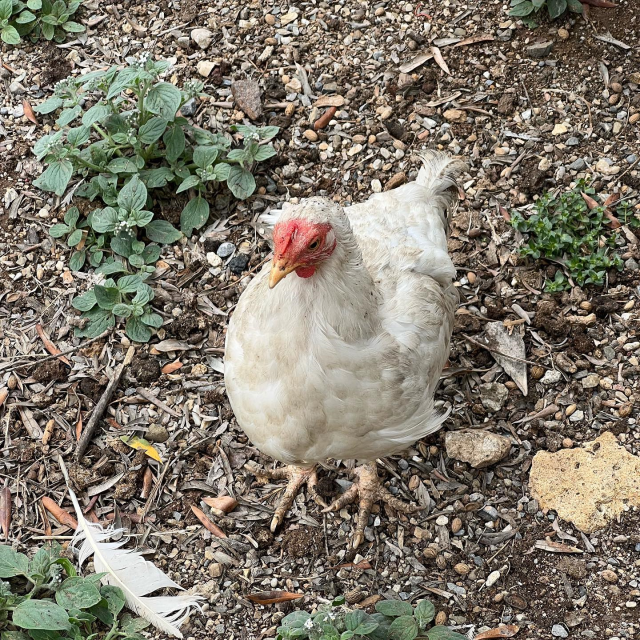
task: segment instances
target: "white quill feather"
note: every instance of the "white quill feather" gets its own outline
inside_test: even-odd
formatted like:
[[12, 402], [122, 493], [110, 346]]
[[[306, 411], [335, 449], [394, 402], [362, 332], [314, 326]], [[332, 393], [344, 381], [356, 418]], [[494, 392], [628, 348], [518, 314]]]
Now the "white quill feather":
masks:
[[147, 561], [137, 551], [120, 548], [126, 543], [126, 539], [115, 542], [109, 542], [110, 538], [125, 531], [112, 527], [104, 528], [99, 524], [88, 522], [84, 517], [74, 492], [69, 487], [69, 493], [75, 509], [78, 526], [71, 543], [78, 553], [80, 567], [92, 555], [96, 573], [107, 573], [102, 579], [103, 583], [119, 587], [124, 595], [127, 607], [165, 633], [178, 638], [184, 638], [179, 628], [194, 607], [199, 608], [200, 596], [191, 595], [148, 597], [148, 594], [165, 587], [183, 589], [152, 563]]

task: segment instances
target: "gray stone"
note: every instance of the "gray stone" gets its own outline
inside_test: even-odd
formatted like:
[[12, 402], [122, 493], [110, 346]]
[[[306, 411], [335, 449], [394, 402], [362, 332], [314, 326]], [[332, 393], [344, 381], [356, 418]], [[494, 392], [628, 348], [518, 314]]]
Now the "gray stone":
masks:
[[477, 512], [477, 514], [480, 518], [486, 522], [495, 521], [499, 516], [497, 509], [492, 506], [486, 506]]
[[164, 426], [157, 424], [151, 424], [146, 433], [144, 438], [150, 442], [158, 443], [162, 443], [167, 441], [169, 437], [169, 434], [167, 430]]
[[573, 136], [569, 138], [568, 138], [565, 143], [568, 146], [576, 146], [580, 144], [580, 140], [577, 137]]
[[636, 271], [640, 268], [639, 267], [638, 263], [632, 258], [627, 259], [624, 264], [626, 269], [630, 270], [631, 271]]
[[545, 41], [543, 42], [538, 42], [531, 44], [526, 47], [526, 51], [529, 56], [533, 58], [542, 58], [547, 56], [552, 50], [554, 46], [554, 41]]
[[577, 171], [581, 171], [585, 169], [586, 167], [586, 163], [584, 159], [582, 158], [578, 158], [573, 162], [569, 165], [569, 169], [572, 170]]
[[226, 258], [230, 256], [234, 253], [235, 249], [235, 245], [230, 242], [224, 242], [219, 245], [217, 252], [217, 255], [222, 258]]
[[247, 267], [249, 260], [249, 256], [243, 253], [239, 253], [231, 259], [229, 263], [229, 267], [230, 271], [236, 275], [240, 275]]
[[191, 39], [203, 50], [207, 48], [211, 44], [213, 37], [213, 33], [209, 29], [203, 28], [200, 28], [192, 30], [191, 35]]
[[195, 98], [191, 98], [181, 107], [180, 111], [184, 117], [190, 117], [194, 115], [197, 109], [197, 104]]
[[480, 399], [484, 408], [492, 412], [498, 412], [502, 408], [508, 397], [508, 390], [504, 384], [498, 383], [488, 383], [480, 385]]
[[483, 468], [495, 464], [507, 456], [512, 445], [508, 438], [483, 430], [462, 430], [448, 432], [445, 437], [446, 454], [451, 458], [468, 463], [475, 468]]
[[637, 155], [635, 154], [631, 154], [626, 157], [626, 161], [628, 164], [632, 164], [636, 162], [637, 160]]
[[554, 624], [551, 632], [554, 637], [565, 638], [569, 637], [568, 636], [568, 632], [564, 626], [560, 624]]
[[239, 109], [243, 111], [250, 119], [255, 120], [259, 118], [262, 114], [262, 108], [260, 87], [256, 81], [252, 80], [236, 81], [231, 83], [231, 92]]
[[562, 375], [560, 371], [556, 370], [548, 370], [540, 380], [541, 383], [550, 385], [555, 384], [562, 379]]
[[592, 389], [598, 387], [600, 380], [600, 375], [593, 373], [588, 375], [582, 379], [582, 385], [584, 389]]

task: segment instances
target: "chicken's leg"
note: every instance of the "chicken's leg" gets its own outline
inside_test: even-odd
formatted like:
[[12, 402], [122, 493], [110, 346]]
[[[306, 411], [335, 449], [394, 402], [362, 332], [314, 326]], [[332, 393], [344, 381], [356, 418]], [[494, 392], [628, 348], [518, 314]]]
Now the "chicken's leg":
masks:
[[283, 494], [277, 504], [270, 528], [273, 533], [284, 519], [285, 514], [292, 505], [296, 495], [304, 484], [308, 486], [309, 493], [316, 503], [323, 507], [327, 507], [326, 503], [322, 500], [317, 492], [317, 486], [318, 482], [316, 470], [316, 466], [310, 467], [301, 467], [291, 465], [273, 470], [262, 469], [258, 470], [253, 470], [259, 480], [264, 481], [273, 479], [278, 480], [287, 478], [288, 481]]
[[356, 519], [356, 523], [353, 541], [353, 549], [357, 548], [364, 540], [364, 529], [367, 524], [371, 509], [375, 501], [381, 500], [402, 513], [411, 513], [421, 510], [422, 507], [405, 503], [390, 493], [387, 489], [383, 487], [377, 473], [376, 462], [370, 462], [353, 469], [357, 479], [349, 489], [324, 510], [325, 512], [336, 511], [349, 504], [359, 500], [359, 509]]

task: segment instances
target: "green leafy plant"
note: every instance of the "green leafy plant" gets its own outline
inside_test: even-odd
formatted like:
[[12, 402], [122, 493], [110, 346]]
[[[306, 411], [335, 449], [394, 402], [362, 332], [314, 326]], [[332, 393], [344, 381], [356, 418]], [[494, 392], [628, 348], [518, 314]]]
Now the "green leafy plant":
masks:
[[61, 556], [61, 546], [55, 543], [39, 549], [32, 560], [7, 545], [0, 545], [0, 639], [6, 640], [113, 640], [118, 637], [127, 640], [145, 640], [139, 632], [147, 627], [148, 623], [127, 613], [121, 614], [125, 604], [124, 594], [118, 587], [100, 584], [101, 574], [94, 574], [83, 577], [78, 576], [72, 563], [66, 558]]
[[[206, 223], [210, 210], [206, 197], [225, 184], [236, 198], [245, 199], [254, 192], [256, 185], [252, 172], [253, 165], [276, 154], [272, 144], [267, 144], [280, 130], [276, 127], [232, 126], [231, 130], [242, 140], [242, 147], [232, 148], [238, 141], [229, 136], [211, 133], [191, 125], [177, 112], [188, 100], [204, 95], [201, 81], [187, 81], [182, 90], [159, 79], [170, 67], [168, 60], [130, 59], [122, 70], [115, 67], [59, 82], [52, 97], [34, 109], [43, 115], [61, 110], [55, 122], [61, 130], [39, 139], [33, 151], [48, 166], [34, 184], [44, 190], [63, 195], [74, 174], [87, 180], [75, 194], [93, 200], [98, 197], [108, 206], [114, 206], [120, 189], [135, 176], [150, 190], [164, 190], [166, 196], [189, 190], [193, 196], [181, 213], [181, 230], [188, 235]], [[91, 99], [93, 105], [85, 110], [83, 105]]]
[[[171, 68], [166, 60], [153, 61], [144, 57], [139, 60], [128, 58], [126, 67], [94, 72], [77, 78], [69, 78], [57, 84], [53, 96], [35, 108], [41, 114], [57, 113], [56, 125], [60, 129], [36, 141], [33, 153], [48, 166], [33, 184], [41, 189], [63, 195], [74, 176], [83, 180], [74, 193], [102, 205], [84, 217], [75, 206], [66, 211], [63, 223], [56, 224], [49, 230], [53, 237], [64, 238], [72, 253], [69, 263], [71, 270], [79, 270], [87, 264], [103, 275], [123, 274], [140, 276], [140, 283], [152, 273], [161, 251], [159, 245], [172, 243], [202, 227], [210, 216], [209, 198], [226, 185], [236, 198], [245, 199], [255, 191], [256, 184], [252, 171], [254, 164], [272, 157], [276, 153], [269, 141], [279, 132], [277, 127], [232, 126], [231, 131], [236, 136], [210, 133], [189, 124], [178, 112], [186, 102], [203, 95], [201, 81], [186, 82], [182, 90], [160, 78]], [[119, 289], [122, 300], [115, 301], [96, 294], [96, 288], [73, 302], [88, 320], [84, 328], [75, 330], [78, 336], [94, 337], [115, 324], [115, 317], [126, 318], [126, 333], [135, 341], [147, 341], [162, 322], [160, 316], [151, 312], [148, 303], [153, 297], [148, 286], [140, 284], [140, 292]], [[154, 209], [159, 198], [173, 199], [183, 191], [192, 195], [181, 213], [180, 232], [168, 221], [154, 218]], [[114, 290], [120, 287], [109, 281], [102, 286]]]
[[511, 0], [509, 15], [523, 18], [525, 23], [532, 27], [538, 26], [533, 21], [533, 16], [546, 7], [550, 18], [554, 20], [563, 14], [567, 9], [575, 13], [583, 13], [583, 8], [582, 3], [578, 0]]
[[[153, 311], [150, 303], [154, 296], [152, 288], [144, 282], [142, 274], [129, 274], [119, 278], [117, 282], [110, 278], [106, 279], [103, 284], [94, 286], [94, 288], [77, 297], [72, 301], [72, 305], [81, 312], [87, 323], [83, 328], [75, 330], [77, 336], [91, 338], [114, 326], [116, 317], [120, 317], [126, 320], [125, 331], [132, 340], [139, 342], [146, 342], [151, 338], [152, 330], [160, 327], [163, 321], [161, 316]], [[103, 271], [119, 271], [118, 262], [104, 264]]]
[[63, 42], [69, 33], [80, 33], [85, 31], [85, 27], [69, 19], [76, 13], [80, 5], [80, 0], [57, 0], [53, 1], [49, 0], [0, 0], [0, 38], [6, 43], [12, 45], [19, 44], [21, 38], [28, 35], [32, 41], [38, 40], [41, 36], [48, 40]]
[[466, 640], [466, 637], [453, 631], [444, 625], [431, 626], [436, 614], [434, 605], [428, 600], [420, 600], [415, 608], [408, 602], [392, 600], [379, 601], [376, 605], [376, 613], [369, 614], [362, 610], [350, 610], [344, 606], [344, 596], [334, 600], [331, 604], [320, 607], [318, 611], [312, 614], [304, 611], [296, 611], [284, 617], [278, 630], [277, 640], [348, 640], [362, 638], [373, 640], [413, 640], [417, 638], [432, 640]]
[[521, 255], [537, 259], [546, 259], [560, 264], [562, 268], [557, 271], [553, 280], [548, 280], [545, 286], [547, 292], [556, 292], [571, 288], [569, 278], [580, 286], [588, 284], [600, 285], [604, 284], [607, 268], [622, 269], [623, 263], [621, 258], [615, 251], [617, 234], [616, 227], [621, 223], [636, 228], [640, 225], [640, 220], [634, 215], [632, 206], [625, 201], [616, 205], [615, 216], [608, 209], [609, 205], [601, 203], [593, 188], [581, 179], [572, 190], [556, 195], [550, 192], [541, 197], [535, 204], [534, 213], [526, 218], [519, 212], [513, 211], [510, 221], [514, 228], [528, 236], [520, 251]]

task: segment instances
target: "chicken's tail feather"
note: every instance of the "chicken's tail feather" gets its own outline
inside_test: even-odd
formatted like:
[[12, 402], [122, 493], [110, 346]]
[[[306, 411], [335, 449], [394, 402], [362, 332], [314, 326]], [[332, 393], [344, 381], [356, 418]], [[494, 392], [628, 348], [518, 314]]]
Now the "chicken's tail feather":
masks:
[[428, 189], [432, 198], [436, 199], [439, 211], [443, 214], [443, 222], [447, 229], [449, 220], [455, 211], [459, 200], [457, 179], [466, 168], [465, 163], [443, 152], [432, 150], [425, 150], [418, 153], [423, 165], [417, 176], [416, 183]]

